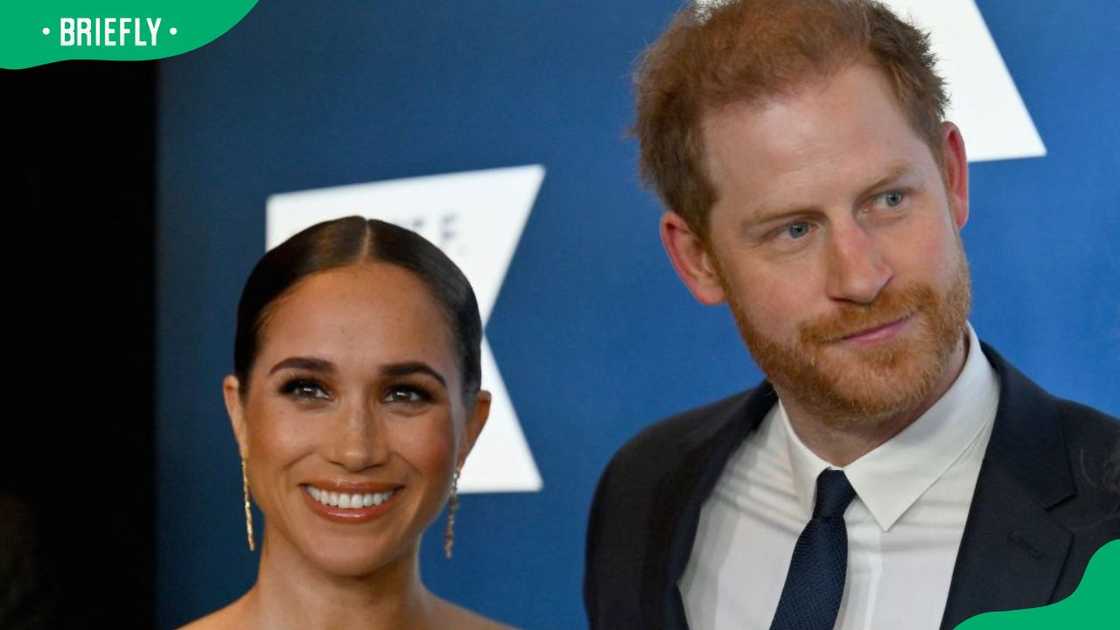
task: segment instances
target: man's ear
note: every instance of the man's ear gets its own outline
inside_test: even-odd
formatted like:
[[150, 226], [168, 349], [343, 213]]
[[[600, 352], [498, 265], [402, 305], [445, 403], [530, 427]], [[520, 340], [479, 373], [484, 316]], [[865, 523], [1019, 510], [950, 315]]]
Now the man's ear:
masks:
[[461, 468], [473, 447], [487, 420], [491, 409], [492, 396], [490, 392], [485, 390], [480, 390], [476, 396], [473, 409], [468, 409], [464, 434], [459, 446], [459, 451], [457, 455], [457, 468]]
[[662, 216], [660, 222], [660, 234], [663, 246], [667, 253], [674, 269], [687, 288], [698, 301], [706, 305], [712, 305], [724, 302], [726, 297], [715, 260], [708, 248], [704, 239], [693, 231], [684, 218], [675, 212], [667, 211]]
[[969, 214], [969, 196], [968, 163], [963, 137], [959, 128], [951, 122], [942, 123], [943, 142], [942, 157], [945, 183], [949, 200], [951, 215], [954, 223], [959, 231], [966, 224]]
[[243, 405], [241, 397], [239, 379], [232, 374], [226, 376], [222, 383], [223, 397], [234, 435], [237, 442], [240, 455], [243, 459], [248, 459], [249, 451]]

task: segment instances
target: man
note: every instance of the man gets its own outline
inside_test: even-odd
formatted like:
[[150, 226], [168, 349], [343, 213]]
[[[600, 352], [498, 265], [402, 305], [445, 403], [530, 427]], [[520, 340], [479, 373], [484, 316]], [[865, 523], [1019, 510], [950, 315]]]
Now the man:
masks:
[[662, 242], [680, 278], [702, 304], [729, 303], [747, 347], [769, 380], [754, 390], [660, 422], [618, 452], [600, 480], [589, 523], [585, 600], [592, 628], [949, 628], [980, 612], [1045, 605], [1073, 592], [1092, 553], [1120, 534], [1120, 496], [1103, 484], [1106, 464], [1120, 436], [1115, 417], [1048, 395], [977, 339], [966, 319], [970, 304], [969, 273], [959, 233], [969, 215], [967, 158], [960, 129], [942, 119], [946, 98], [924, 35], [871, 0], [743, 0], [683, 11], [646, 54], [637, 77], [637, 125], [643, 173], [668, 207], [660, 225]]

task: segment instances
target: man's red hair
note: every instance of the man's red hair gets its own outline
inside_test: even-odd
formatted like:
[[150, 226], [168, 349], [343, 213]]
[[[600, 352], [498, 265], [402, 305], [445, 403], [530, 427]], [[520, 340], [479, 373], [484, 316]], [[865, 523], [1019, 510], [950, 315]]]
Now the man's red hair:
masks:
[[882, 70], [911, 126], [928, 144], [940, 164], [942, 139], [941, 126], [947, 101], [943, 81], [936, 73], [927, 35], [900, 19], [875, 0], [737, 0], [707, 3], [682, 10], [659, 39], [644, 52], [635, 78], [637, 119], [633, 130], [639, 141], [642, 178], [658, 192], [667, 208], [680, 214], [697, 234], [706, 237], [708, 213], [717, 196], [706, 174], [700, 122], [705, 113], [733, 102], [748, 102], [788, 94], [811, 80], [825, 78], [855, 62], [867, 62]]

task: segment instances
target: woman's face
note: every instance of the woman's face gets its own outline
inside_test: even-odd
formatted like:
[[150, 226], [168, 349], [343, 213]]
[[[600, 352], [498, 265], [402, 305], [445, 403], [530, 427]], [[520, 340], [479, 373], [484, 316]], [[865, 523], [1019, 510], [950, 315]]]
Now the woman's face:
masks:
[[460, 370], [449, 326], [426, 286], [408, 270], [387, 264], [366, 263], [313, 274], [270, 306], [261, 334], [258, 354], [250, 372], [247, 394], [239, 395], [237, 378], [229, 376], [224, 383], [225, 399], [242, 455], [247, 461], [251, 492], [266, 518], [265, 553], [296, 553], [333, 575], [360, 576], [397, 562], [412, 562], [423, 530], [436, 518], [449, 492], [452, 473], [464, 461], [488, 414], [489, 395], [483, 391], [473, 409], [464, 408]]

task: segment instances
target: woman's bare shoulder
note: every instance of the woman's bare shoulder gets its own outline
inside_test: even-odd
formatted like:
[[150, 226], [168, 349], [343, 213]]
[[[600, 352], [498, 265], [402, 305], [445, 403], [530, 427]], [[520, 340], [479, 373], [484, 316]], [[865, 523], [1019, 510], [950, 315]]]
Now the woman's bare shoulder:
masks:
[[243, 599], [239, 599], [227, 606], [185, 625], [179, 630], [222, 630], [240, 628], [244, 627], [242, 610], [243, 606]]
[[448, 627], [460, 628], [464, 630], [517, 630], [516, 628], [486, 617], [450, 602], [442, 600], [441, 616]]
[[[458, 630], [518, 630], [513, 626], [507, 625], [441, 599], [439, 603], [435, 628], [454, 628]], [[245, 628], [245, 619], [242, 599], [226, 607], [199, 619], [179, 629], [182, 630], [231, 630]]]

